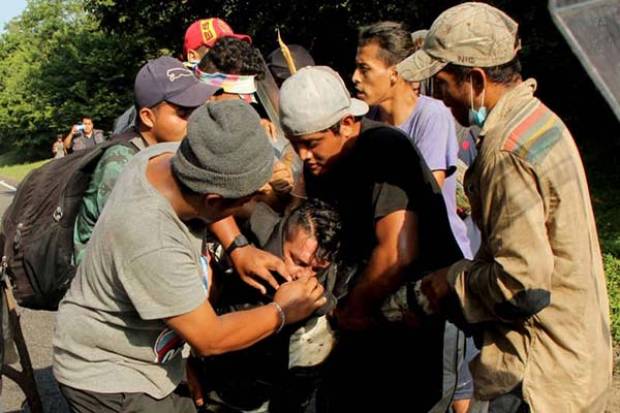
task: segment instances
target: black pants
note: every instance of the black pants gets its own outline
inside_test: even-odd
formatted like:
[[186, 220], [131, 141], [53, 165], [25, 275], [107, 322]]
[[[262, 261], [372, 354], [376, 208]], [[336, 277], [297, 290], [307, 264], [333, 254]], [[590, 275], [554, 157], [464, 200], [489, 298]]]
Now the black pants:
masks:
[[327, 398], [326, 406], [329, 413], [335, 413], [355, 411], [361, 412], [420, 413], [428, 412], [443, 396], [443, 376], [444, 323], [437, 321], [416, 329], [388, 327], [371, 331], [342, 334], [336, 347], [327, 362], [325, 379], [320, 393]]
[[512, 391], [496, 398], [489, 403], [489, 413], [530, 413], [530, 409], [527, 403], [523, 400], [521, 384]]
[[80, 390], [60, 384], [60, 389], [68, 403], [72, 413], [143, 413], [192, 413], [197, 412], [191, 397], [179, 395], [176, 391], [162, 399], [158, 400], [144, 393], [111, 393], [107, 394]]

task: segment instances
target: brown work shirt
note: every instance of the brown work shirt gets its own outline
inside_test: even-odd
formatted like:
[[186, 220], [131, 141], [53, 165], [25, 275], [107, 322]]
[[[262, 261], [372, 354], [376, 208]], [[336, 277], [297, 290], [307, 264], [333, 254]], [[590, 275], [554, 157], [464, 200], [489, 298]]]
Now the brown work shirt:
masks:
[[450, 268], [448, 279], [457, 295], [465, 321], [482, 331], [481, 354], [471, 363], [476, 395], [482, 399], [490, 399], [510, 391], [522, 382], [523, 396], [534, 412], [603, 412], [611, 383], [612, 355], [608, 300], [600, 250], [585, 174], [578, 151], [569, 131], [558, 117], [535, 97], [536, 81], [531, 79], [521, 83], [502, 97], [490, 113], [482, 131], [478, 157], [465, 177], [465, 188], [471, 203], [473, 217], [482, 232], [482, 246], [473, 261], [462, 260]]

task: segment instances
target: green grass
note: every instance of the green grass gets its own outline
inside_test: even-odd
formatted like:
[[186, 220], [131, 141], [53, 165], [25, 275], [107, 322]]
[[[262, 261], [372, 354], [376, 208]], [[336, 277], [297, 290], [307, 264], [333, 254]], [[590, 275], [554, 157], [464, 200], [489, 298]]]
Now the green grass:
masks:
[[23, 151], [17, 150], [7, 151], [1, 154], [0, 155], [0, 179], [5, 179], [13, 183], [17, 183], [23, 179], [30, 171], [46, 163], [50, 159], [32, 161], [34, 160], [28, 157]]
[[28, 162], [23, 155], [22, 152], [14, 150], [14, 151], [5, 152], [0, 155], [0, 167], [9, 166]]
[[[612, 334], [615, 343], [620, 345], [620, 172], [616, 167], [618, 160], [613, 158], [608, 160], [600, 160], [589, 162], [589, 180], [591, 185], [592, 201], [595, 213], [603, 257], [609, 297]], [[618, 153], [617, 147], [608, 151], [614, 155]]]
[[28, 163], [16, 164], [5, 166], [0, 166], [0, 178], [5, 178], [14, 183], [21, 181], [31, 170], [36, 168], [40, 166], [49, 161], [50, 160], [44, 160]]
[[597, 210], [597, 220], [602, 251], [610, 303], [610, 313], [613, 339], [616, 343], [620, 344], [620, 198], [619, 190], [615, 189], [612, 193], [606, 193], [596, 198], [595, 206]]
[[620, 343], [620, 260], [618, 257], [611, 254], [604, 254], [603, 260], [604, 262], [607, 279], [608, 292], [610, 304], [611, 325], [614, 342]]

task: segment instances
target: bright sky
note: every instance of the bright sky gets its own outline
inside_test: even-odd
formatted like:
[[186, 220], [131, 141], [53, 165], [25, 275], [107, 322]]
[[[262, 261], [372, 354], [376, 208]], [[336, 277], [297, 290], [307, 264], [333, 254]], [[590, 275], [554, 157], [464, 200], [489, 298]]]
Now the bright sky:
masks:
[[6, 23], [14, 17], [18, 16], [26, 7], [26, 0], [2, 0], [2, 4], [0, 8], [0, 32], [4, 31], [4, 27]]

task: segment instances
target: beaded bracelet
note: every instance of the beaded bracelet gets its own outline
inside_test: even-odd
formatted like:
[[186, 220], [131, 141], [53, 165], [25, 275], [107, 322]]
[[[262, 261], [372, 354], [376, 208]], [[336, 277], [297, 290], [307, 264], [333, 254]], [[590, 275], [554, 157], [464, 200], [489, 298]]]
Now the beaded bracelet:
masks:
[[274, 301], [270, 304], [273, 304], [277, 310], [280, 320], [280, 324], [277, 330], [276, 330], [275, 334], [278, 334], [283, 328], [285, 324], [286, 320], [285, 314], [283, 310], [279, 304]]

